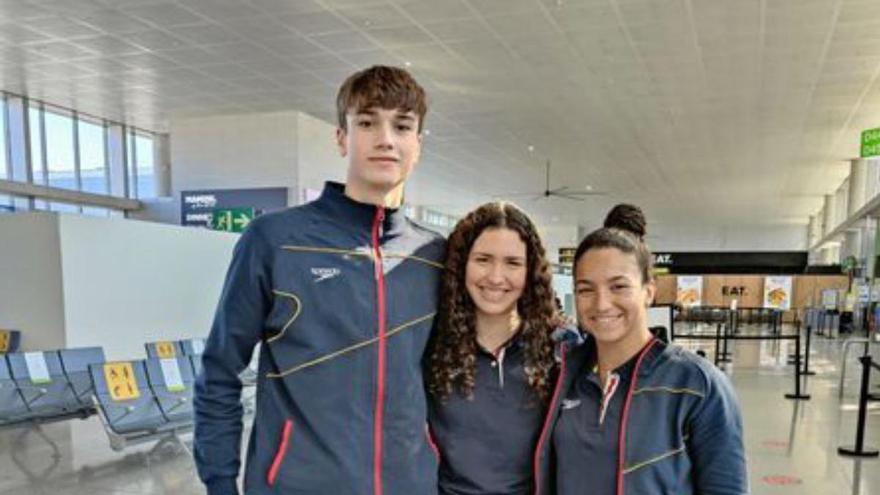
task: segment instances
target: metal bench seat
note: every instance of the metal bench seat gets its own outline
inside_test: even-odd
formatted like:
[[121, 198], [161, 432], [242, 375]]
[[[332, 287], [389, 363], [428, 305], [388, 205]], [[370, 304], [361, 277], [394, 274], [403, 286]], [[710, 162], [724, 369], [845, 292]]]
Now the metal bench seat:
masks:
[[150, 387], [158, 402], [162, 414], [169, 423], [175, 423], [183, 427], [191, 427], [193, 420], [193, 407], [192, 402], [194, 390], [194, 376], [189, 358], [185, 356], [178, 356], [177, 358], [167, 359], [148, 359], [144, 362]]
[[64, 371], [57, 351], [27, 353], [11, 353], [6, 356], [8, 361], [12, 377], [27, 406], [31, 413], [31, 418], [62, 416], [81, 411], [83, 407], [76, 395]]

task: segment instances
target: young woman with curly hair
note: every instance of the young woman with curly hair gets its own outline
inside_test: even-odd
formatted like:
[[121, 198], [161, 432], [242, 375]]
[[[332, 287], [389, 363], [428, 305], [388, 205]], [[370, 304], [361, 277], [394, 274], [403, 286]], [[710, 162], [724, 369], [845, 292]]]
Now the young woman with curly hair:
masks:
[[525, 213], [505, 201], [483, 204], [459, 222], [448, 239], [446, 264], [442, 279], [440, 307], [428, 360], [429, 422], [440, 454], [439, 491], [440, 495], [467, 494], [530, 494], [533, 488], [532, 458], [551, 393], [554, 356], [551, 334], [560, 323], [555, 306], [551, 272], [541, 240], [534, 225]]

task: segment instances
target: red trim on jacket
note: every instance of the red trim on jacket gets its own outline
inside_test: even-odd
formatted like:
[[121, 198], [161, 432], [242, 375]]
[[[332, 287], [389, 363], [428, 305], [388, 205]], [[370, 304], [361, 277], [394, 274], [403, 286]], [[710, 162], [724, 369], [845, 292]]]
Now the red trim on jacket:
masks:
[[618, 440], [618, 452], [616, 478], [616, 495], [624, 495], [624, 482], [623, 478], [624, 472], [626, 428], [630, 404], [640, 368], [644, 358], [657, 341], [653, 336], [650, 341], [640, 352], [633, 370], [632, 375], [625, 398], [620, 420]]
[[385, 356], [386, 346], [385, 337], [386, 327], [384, 277], [383, 265], [379, 241], [381, 224], [384, 219], [384, 210], [383, 206], [377, 206], [372, 227], [371, 241], [374, 258], [374, 272], [376, 281], [378, 325], [377, 336], [378, 355], [377, 360], [377, 381], [373, 435], [374, 448], [373, 473], [374, 495], [382, 495], [382, 434], [383, 412], [385, 385]]

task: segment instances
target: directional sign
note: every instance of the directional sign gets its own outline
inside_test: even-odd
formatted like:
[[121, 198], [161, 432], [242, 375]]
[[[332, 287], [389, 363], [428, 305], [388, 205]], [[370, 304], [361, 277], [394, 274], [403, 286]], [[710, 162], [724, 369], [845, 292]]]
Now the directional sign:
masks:
[[880, 156], [880, 128], [876, 128], [874, 129], [864, 130], [861, 135], [861, 140], [860, 155], [862, 158], [869, 157]]
[[239, 233], [244, 231], [248, 224], [254, 219], [255, 213], [253, 208], [218, 208], [213, 210], [210, 227], [214, 230]]
[[0, 353], [4, 353], [8, 351], [11, 339], [9, 331], [5, 330], [0, 330]]
[[166, 359], [175, 358], [176, 356], [175, 346], [173, 342], [167, 341], [162, 341], [160, 342], [156, 342], [155, 345], [157, 357], [161, 359]]
[[128, 362], [118, 362], [116, 363], [107, 363], [103, 367], [106, 384], [111, 397], [115, 401], [124, 401], [138, 398], [140, 395], [139, 391], [133, 370], [132, 363]]

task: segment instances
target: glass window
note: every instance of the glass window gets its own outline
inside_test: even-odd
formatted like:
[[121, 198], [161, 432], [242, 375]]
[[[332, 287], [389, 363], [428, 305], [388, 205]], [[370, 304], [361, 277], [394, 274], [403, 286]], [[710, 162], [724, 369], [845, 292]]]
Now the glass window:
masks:
[[105, 218], [110, 216], [110, 210], [105, 208], [93, 207], [87, 206], [83, 206], [82, 211], [83, 215], [97, 217], [103, 217]]
[[128, 136], [128, 149], [126, 166], [128, 179], [129, 197], [143, 199], [156, 197], [154, 168], [155, 162], [153, 144], [155, 139], [151, 135], [139, 132], [131, 131]]
[[55, 212], [74, 213], [81, 213], [81, 206], [77, 204], [66, 203], [56, 202], [51, 202], [49, 206], [50, 210]]
[[134, 144], [135, 150], [134, 157], [136, 160], [136, 175], [137, 187], [136, 185], [137, 198], [156, 198], [155, 184], [153, 138], [143, 134], [135, 134], [134, 139]]
[[46, 145], [46, 166], [49, 186], [67, 189], [78, 190], [74, 154], [73, 121], [71, 117], [54, 112], [44, 110]]
[[29, 132], [31, 155], [31, 160], [33, 175], [33, 183], [43, 185], [47, 184], [46, 170], [45, 165], [45, 156], [43, 156], [42, 135], [42, 127], [41, 120], [42, 112], [39, 107], [31, 106], [29, 109]]
[[106, 130], [103, 125], [80, 119], [77, 123], [78, 127], [79, 150], [80, 156], [80, 170], [82, 191], [98, 194], [109, 194], [109, 184], [107, 170], [105, 144], [105, 136]]
[[[8, 157], [6, 124], [7, 119], [6, 112], [6, 105], [5, 98], [0, 94], [0, 178], [5, 179], [9, 178], [9, 170]], [[0, 206], [4, 201], [0, 198]]]

